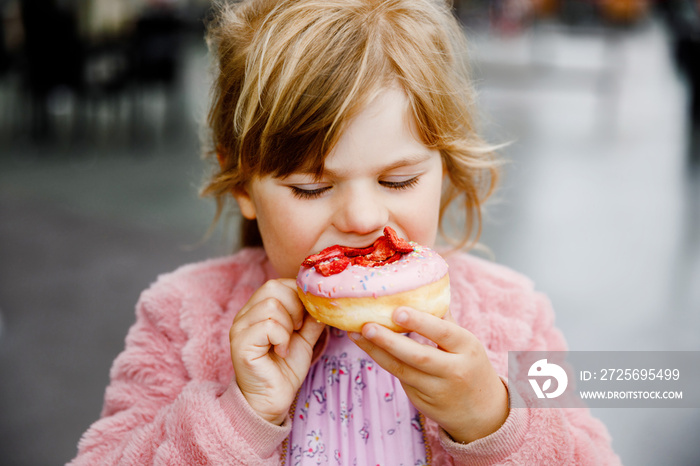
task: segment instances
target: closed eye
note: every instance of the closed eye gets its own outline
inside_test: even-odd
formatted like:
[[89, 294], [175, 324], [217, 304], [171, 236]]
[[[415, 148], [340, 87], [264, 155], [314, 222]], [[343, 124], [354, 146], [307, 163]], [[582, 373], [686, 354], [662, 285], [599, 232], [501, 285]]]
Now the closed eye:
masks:
[[301, 199], [314, 199], [320, 197], [322, 194], [331, 189], [331, 186], [325, 186], [309, 188], [303, 188], [299, 186], [290, 185], [289, 187], [296, 198]]
[[384, 180], [378, 182], [383, 186], [392, 189], [398, 190], [402, 190], [409, 189], [417, 184], [419, 180], [419, 176], [416, 176], [406, 180], [396, 181], [388, 181]]

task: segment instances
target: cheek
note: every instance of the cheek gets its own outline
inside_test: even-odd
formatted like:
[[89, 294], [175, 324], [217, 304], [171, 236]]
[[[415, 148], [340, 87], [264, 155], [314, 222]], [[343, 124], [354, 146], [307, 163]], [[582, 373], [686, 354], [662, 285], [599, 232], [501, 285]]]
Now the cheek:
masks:
[[298, 217], [292, 212], [285, 208], [283, 203], [274, 203], [261, 210], [259, 217], [259, 223], [263, 237], [276, 243], [282, 242], [286, 246], [293, 241], [298, 229]]
[[436, 242], [438, 227], [438, 215], [433, 216], [424, 216], [420, 222], [414, 222], [412, 226], [407, 229], [409, 230], [408, 237], [422, 245], [433, 248]]
[[280, 201], [265, 205], [259, 215], [259, 225], [269, 254], [278, 256], [297, 266], [310, 252], [314, 245], [318, 235], [317, 229], [318, 221], [314, 216], [312, 209], [300, 209], [297, 203]]
[[442, 187], [442, 179], [433, 177], [425, 184], [421, 190], [417, 191], [404, 210], [405, 218], [407, 222], [407, 232], [413, 240], [419, 243], [430, 247], [434, 246], [437, 235]]

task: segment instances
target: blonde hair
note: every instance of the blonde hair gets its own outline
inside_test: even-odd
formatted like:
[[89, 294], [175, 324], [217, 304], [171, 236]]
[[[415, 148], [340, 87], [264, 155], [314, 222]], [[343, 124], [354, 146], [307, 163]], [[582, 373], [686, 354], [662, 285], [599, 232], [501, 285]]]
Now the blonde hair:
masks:
[[[466, 216], [463, 234], [454, 244], [459, 247], [476, 242], [481, 232], [481, 207], [496, 187], [499, 163], [492, 148], [479, 137], [475, 127], [472, 89], [466, 67], [466, 43], [460, 26], [448, 6], [440, 0], [248, 0], [235, 5], [223, 4], [218, 7], [216, 18], [208, 27], [208, 44], [215, 59], [216, 77], [208, 120], [212, 143], [207, 155], [217, 155], [219, 165], [201, 193], [216, 197], [218, 219], [231, 192], [242, 188], [255, 176], [282, 177], [301, 170], [321, 175], [324, 161], [349, 121], [385, 87], [397, 82], [406, 93], [422, 141], [427, 147], [439, 149], [449, 178], [440, 207], [441, 230], [445, 211], [452, 202], [461, 197]], [[243, 220], [242, 245], [262, 245], [256, 222]]]

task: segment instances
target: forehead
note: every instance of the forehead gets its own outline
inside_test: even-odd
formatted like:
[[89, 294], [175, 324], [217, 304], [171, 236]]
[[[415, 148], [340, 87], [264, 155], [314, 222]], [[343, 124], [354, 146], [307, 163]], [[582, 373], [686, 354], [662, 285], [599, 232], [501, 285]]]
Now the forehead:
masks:
[[324, 165], [324, 173], [341, 177], [344, 173], [364, 168], [371, 170], [381, 169], [385, 170], [418, 164], [435, 155], [437, 151], [431, 150], [422, 143], [417, 135], [416, 126], [405, 92], [397, 86], [384, 89], [351, 120], [341, 134], [337, 143], [326, 159]]

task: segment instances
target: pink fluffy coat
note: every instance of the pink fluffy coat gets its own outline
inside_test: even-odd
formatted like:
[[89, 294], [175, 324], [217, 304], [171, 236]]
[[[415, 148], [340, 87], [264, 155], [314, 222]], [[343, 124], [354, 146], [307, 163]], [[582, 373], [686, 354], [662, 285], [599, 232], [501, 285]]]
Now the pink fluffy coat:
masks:
[[[126, 337], [126, 349], [114, 360], [101, 418], [90, 427], [79, 442], [77, 456], [70, 465], [145, 464], [182, 465], [212, 464], [223, 465], [279, 465], [283, 441], [292, 429], [289, 417], [280, 427], [260, 419], [250, 408], [236, 385], [230, 357], [229, 329], [234, 316], [255, 290], [271, 276], [270, 265], [261, 249], [245, 249], [235, 255], [186, 266], [164, 276], [142, 294], [137, 307], [137, 320]], [[554, 315], [546, 296], [536, 292], [528, 279], [506, 268], [465, 254], [456, 253], [448, 256], [452, 293], [451, 312], [455, 319], [480, 339], [498, 373], [505, 379], [507, 375], [508, 350], [566, 350], [565, 341], [554, 325]], [[504, 425], [490, 436], [465, 445], [455, 443], [431, 420], [425, 422], [435, 465], [535, 464], [546, 465], [577, 464], [619, 465], [619, 459], [612, 450], [607, 429], [584, 408], [558, 409], [520, 409], [512, 409]], [[509, 397], [519, 396], [509, 386]]]

